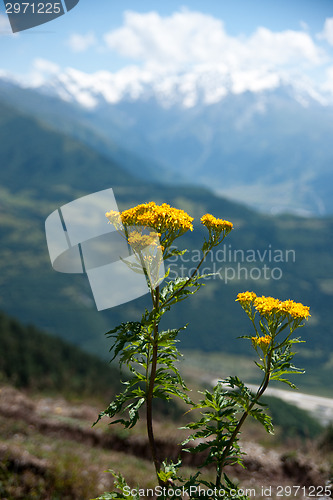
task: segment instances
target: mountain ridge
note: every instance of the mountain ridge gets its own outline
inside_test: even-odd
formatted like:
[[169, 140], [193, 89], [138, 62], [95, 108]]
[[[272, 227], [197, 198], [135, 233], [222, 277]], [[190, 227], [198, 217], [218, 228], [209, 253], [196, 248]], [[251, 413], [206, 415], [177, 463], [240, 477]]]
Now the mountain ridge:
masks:
[[116, 104], [121, 101], [148, 100], [153, 97], [164, 107], [179, 105], [185, 108], [190, 108], [199, 105], [214, 105], [221, 101], [231, 94], [237, 95], [249, 92], [255, 94], [284, 90], [291, 98], [296, 100], [305, 107], [314, 101], [324, 106], [333, 105], [332, 95], [323, 89], [317, 88], [305, 78], [293, 80], [278, 72], [269, 71], [264, 75], [242, 74], [227, 72], [224, 67], [212, 66], [202, 64], [196, 66], [190, 70], [151, 69], [146, 68], [142, 69], [136, 66], [128, 66], [115, 73], [104, 70], [93, 73], [88, 73], [72, 68], [67, 68], [57, 73], [50, 73], [28, 83], [20, 78], [9, 74], [2, 77], [27, 88], [34, 88], [50, 95], [56, 95], [65, 101], [74, 102], [88, 109], [93, 109], [101, 103]]
[[[165, 107], [153, 90], [145, 96], [143, 88], [126, 98], [108, 99], [103, 93], [109, 90], [101, 75], [100, 88], [95, 89], [94, 76], [82, 77], [81, 72], [74, 72], [74, 83], [60, 76], [52, 80], [48, 87], [39, 86], [34, 89], [22, 89], [9, 82], [0, 84], [0, 94], [14, 105], [16, 99], [21, 107], [80, 140], [111, 158], [117, 155], [117, 159], [128, 163], [128, 170], [139, 175], [143, 180], [173, 184], [194, 184], [206, 186], [217, 193], [266, 213], [292, 212], [297, 214], [322, 216], [333, 213], [333, 202], [329, 187], [333, 181], [332, 169], [333, 151], [330, 139], [333, 133], [333, 106], [312, 89], [300, 81], [298, 90], [288, 82], [283, 85], [258, 91], [230, 92], [210, 104], [200, 103], [186, 107], [178, 103]], [[96, 106], [85, 107], [78, 101], [81, 91], [99, 101]], [[191, 86], [184, 83], [183, 94], [174, 94], [181, 100], [183, 95], [190, 93]], [[128, 85], [135, 85], [135, 80], [127, 80]], [[25, 95], [32, 103], [25, 103]]]

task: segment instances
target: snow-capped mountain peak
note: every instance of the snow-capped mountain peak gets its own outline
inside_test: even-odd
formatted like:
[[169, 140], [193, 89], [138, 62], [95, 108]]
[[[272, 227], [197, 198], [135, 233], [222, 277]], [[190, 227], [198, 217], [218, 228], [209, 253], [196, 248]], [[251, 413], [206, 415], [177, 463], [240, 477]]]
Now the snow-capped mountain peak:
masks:
[[[200, 65], [190, 69], [172, 72], [166, 69], [127, 67], [115, 73], [104, 71], [90, 74], [71, 68], [61, 71], [51, 67], [48, 73], [29, 82], [11, 78], [4, 74], [0, 82], [0, 89], [9, 100], [64, 131], [73, 134], [93, 147], [113, 157], [115, 153], [114, 144], [153, 165], [146, 177], [150, 180], [176, 179], [208, 186], [221, 194], [264, 210], [323, 214], [333, 212], [332, 197], [329, 188], [332, 184], [332, 151], [333, 103], [331, 94], [323, 92], [304, 77], [292, 81], [286, 75], [272, 71], [227, 72], [223, 66]], [[135, 162], [131, 167], [137, 173]]]
[[321, 92], [303, 78], [291, 82], [289, 78], [270, 69], [257, 71], [235, 71], [231, 73], [223, 66], [199, 65], [191, 69], [177, 72], [171, 72], [167, 69], [155, 68], [140, 68], [136, 66], [128, 66], [117, 72], [100, 71], [89, 74], [72, 68], [68, 68], [60, 72], [51, 72], [42, 78], [38, 78], [28, 83], [20, 79], [15, 79], [20, 85], [37, 89], [47, 94], [59, 97], [63, 100], [77, 104], [85, 108], [93, 110], [101, 104], [114, 104], [124, 101], [147, 100], [154, 97], [162, 107], [166, 108], [176, 105], [186, 108], [191, 108], [200, 105], [211, 105], [219, 102], [231, 94], [237, 95], [249, 92], [256, 94], [273, 91], [286, 86], [292, 89], [293, 97], [303, 106], [307, 106], [309, 101], [316, 101], [323, 106], [332, 102], [328, 93]]

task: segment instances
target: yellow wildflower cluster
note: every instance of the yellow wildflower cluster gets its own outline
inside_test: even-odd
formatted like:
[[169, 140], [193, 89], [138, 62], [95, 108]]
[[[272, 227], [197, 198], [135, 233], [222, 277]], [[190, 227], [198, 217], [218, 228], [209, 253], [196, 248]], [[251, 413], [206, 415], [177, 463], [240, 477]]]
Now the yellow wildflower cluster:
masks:
[[252, 337], [251, 339], [254, 347], [259, 347], [264, 351], [262, 352], [267, 352], [268, 347], [270, 344], [272, 340], [272, 337], [269, 335], [264, 335], [266, 336], [256, 337]]
[[279, 306], [281, 302], [279, 300], [272, 297], [267, 297], [263, 296], [261, 297], [256, 297], [254, 301], [254, 306], [257, 311], [263, 316], [269, 316], [269, 315], [277, 313], [279, 310]]
[[193, 230], [193, 226], [192, 224], [193, 218], [188, 215], [185, 211], [171, 207], [171, 206], [165, 203], [161, 205], [157, 205], [153, 202], [142, 204], [130, 209], [126, 210], [121, 213], [121, 219], [125, 225], [141, 225], [145, 227], [151, 227], [160, 233], [172, 230], [173, 231], [183, 230], [181, 231]]
[[128, 242], [132, 248], [136, 251], [139, 251], [149, 246], [158, 246], [159, 244], [159, 240], [160, 234], [155, 232], [151, 232], [148, 234], [143, 234], [140, 232], [136, 231], [132, 231], [129, 236], [128, 238]]
[[231, 222], [221, 219], [217, 218], [210, 214], [205, 214], [205, 215], [201, 217], [201, 223], [209, 230], [217, 234], [221, 234], [224, 230], [226, 235], [227, 234], [233, 229], [233, 225]]
[[282, 316], [290, 316], [294, 319], [307, 319], [310, 315], [308, 306], [304, 306], [303, 304], [294, 302], [293, 300], [279, 301], [281, 300], [271, 297], [257, 297], [255, 293], [247, 291], [247, 292], [238, 293], [236, 301], [239, 301], [241, 305], [245, 307], [252, 303], [254, 307], [261, 315], [266, 317], [274, 314], [278, 314]]
[[236, 301], [238, 301], [242, 304], [247, 304], [254, 301], [257, 296], [256, 295], [254, 292], [250, 292], [248, 291], [246, 292], [238, 293]]
[[295, 319], [307, 319], [311, 316], [309, 312], [310, 307], [306, 306], [305, 306], [301, 303], [297, 303], [292, 300], [286, 300], [280, 304], [279, 310], [284, 313], [289, 315]]
[[[142, 204], [124, 211], [119, 214], [121, 220], [124, 225], [129, 226], [142, 225], [140, 226], [154, 228], [157, 232], [162, 233], [169, 231], [175, 231], [185, 232], [194, 228], [192, 224], [193, 218], [189, 216], [186, 212], [180, 209], [176, 209], [165, 203], [158, 205], [154, 202], [150, 202], [148, 203]], [[118, 222], [117, 215], [112, 211], [106, 214], [111, 223]]]

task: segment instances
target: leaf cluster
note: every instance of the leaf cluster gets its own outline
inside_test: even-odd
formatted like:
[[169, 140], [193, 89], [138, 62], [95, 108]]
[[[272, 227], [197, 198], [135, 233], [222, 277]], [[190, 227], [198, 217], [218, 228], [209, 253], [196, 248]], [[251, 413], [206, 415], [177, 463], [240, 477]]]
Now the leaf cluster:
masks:
[[268, 432], [272, 432], [272, 426], [270, 417], [263, 412], [262, 408], [254, 407], [257, 403], [256, 397], [244, 384], [238, 377], [230, 377], [216, 384], [212, 392], [205, 390], [204, 399], [192, 407], [201, 411], [201, 419], [189, 424], [185, 428], [195, 431], [183, 443], [183, 445], [193, 441], [196, 444], [185, 450], [192, 453], [205, 452], [207, 455], [202, 465], [205, 466], [214, 462], [217, 466], [226, 465], [242, 464], [242, 453], [239, 449], [237, 431], [240, 419], [243, 414], [250, 415], [261, 423], [265, 427]]
[[270, 380], [276, 380], [286, 384], [293, 389], [297, 389], [296, 385], [283, 376], [289, 374], [294, 375], [299, 374], [303, 374], [304, 370], [293, 365], [292, 361], [294, 356], [296, 353], [292, 351], [292, 344], [303, 342], [298, 338], [293, 339], [289, 339], [288, 343], [283, 346], [278, 348], [273, 351], [271, 361], [271, 371]]
[[198, 274], [191, 277], [179, 277], [173, 280], [169, 280], [162, 289], [160, 293], [160, 305], [161, 314], [164, 314], [165, 312], [170, 310], [171, 306], [186, 299], [190, 296], [196, 293], [205, 284], [199, 281], [205, 277], [205, 275], [200, 275]]
[[108, 333], [115, 340], [111, 350], [113, 354], [113, 358], [118, 357], [120, 365], [126, 365], [131, 375], [130, 379], [124, 382], [125, 389], [115, 397], [106, 410], [101, 412], [96, 423], [104, 416], [114, 417], [120, 414], [127, 414], [127, 418], [120, 418], [111, 422], [113, 424], [120, 423], [126, 428], [132, 428], [136, 423], [139, 417], [139, 410], [147, 400], [148, 396], [150, 376], [150, 368], [153, 362], [154, 350], [156, 350], [157, 367], [154, 377], [153, 398], [168, 400], [175, 396], [189, 403], [190, 401], [186, 393], [187, 389], [175, 363], [181, 356], [176, 346], [178, 333], [185, 328], [167, 330], [159, 332], [155, 337], [152, 326], [152, 320], [154, 316], [146, 311], [141, 322], [131, 322], [123, 323]]
[[119, 499], [136, 500], [140, 500], [139, 488], [135, 489], [129, 487], [125, 479], [121, 473], [118, 473], [110, 469], [111, 470], [107, 470], [113, 475], [114, 479], [114, 486], [118, 491], [109, 492], [102, 495], [96, 498], [92, 500], [112, 500]]

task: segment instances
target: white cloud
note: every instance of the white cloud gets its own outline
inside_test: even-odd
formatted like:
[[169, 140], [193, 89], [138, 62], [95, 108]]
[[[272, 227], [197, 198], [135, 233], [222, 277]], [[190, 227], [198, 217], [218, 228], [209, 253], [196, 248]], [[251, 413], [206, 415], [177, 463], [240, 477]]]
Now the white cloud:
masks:
[[225, 40], [225, 35], [222, 22], [210, 16], [195, 12], [181, 11], [164, 18], [154, 12], [143, 14], [127, 11], [125, 15], [124, 26], [105, 35], [105, 40], [108, 47], [126, 57], [162, 64], [188, 63], [194, 60], [203, 62], [218, 57], [217, 49], [222, 46]]
[[38, 58], [34, 60], [33, 65], [34, 69], [40, 72], [50, 74], [59, 72], [60, 68], [57, 64], [47, 60], [40, 58]]
[[28, 76], [19, 77], [19, 79], [23, 85], [33, 86], [37, 87], [43, 84], [48, 80], [53, 77], [59, 74], [61, 70], [59, 66], [53, 62], [41, 58], [37, 58], [33, 61], [32, 70]]
[[95, 45], [96, 45], [97, 41], [94, 32], [90, 32], [83, 35], [75, 33], [71, 35], [67, 43], [71, 49], [75, 52], [83, 52]]
[[333, 46], [333, 17], [329, 18], [328, 17], [325, 21], [323, 30], [322, 32], [318, 34], [318, 38], [326, 40], [329, 44]]
[[248, 51], [248, 55], [252, 61], [256, 61], [277, 66], [307, 63], [308, 64], [319, 64], [323, 59], [323, 55], [321, 49], [317, 47], [310, 36], [306, 32], [288, 30], [274, 33], [266, 28], [260, 27], [256, 31], [246, 42], [246, 47]]
[[7, 16], [5, 15], [0, 14], [0, 35], [5, 34], [12, 33], [9, 21]]
[[[125, 12], [122, 26], [105, 34], [104, 39], [107, 50], [113, 51], [137, 65], [137, 69], [151, 74], [155, 82], [160, 82], [156, 88], [166, 97], [176, 87], [181, 94], [187, 84], [186, 94], [193, 102], [198, 96], [197, 85], [210, 90], [205, 96], [205, 101], [212, 102], [220, 99], [230, 90], [235, 93], [241, 93], [247, 90], [256, 91], [275, 88], [282, 82], [290, 84], [308, 80], [308, 86], [316, 88], [312, 81], [322, 86], [325, 76], [325, 69], [332, 61], [329, 50], [311, 36], [308, 26], [301, 22], [299, 30], [273, 31], [265, 27], [258, 27], [254, 32], [247, 35], [229, 35], [221, 19], [202, 13], [183, 9], [168, 16], [162, 16], [156, 12], [142, 13], [131, 11]], [[331, 25], [327, 19], [324, 32], [328, 35]], [[189, 75], [196, 75], [196, 83], [193, 83]], [[211, 80], [209, 84], [205, 81], [208, 77]], [[122, 80], [119, 72], [117, 79]]]
[[300, 21], [299, 23], [301, 28], [303, 31], [309, 31], [309, 26], [305, 21], [301, 20]]
[[331, 66], [327, 68], [326, 73], [326, 79], [323, 85], [322, 84], [322, 89], [332, 95], [333, 95], [333, 66]]
[[[114, 103], [123, 98], [135, 99], [141, 96], [156, 95], [163, 105], [168, 106], [180, 101], [185, 106], [191, 107], [201, 100], [211, 104], [220, 100], [230, 92], [241, 93], [248, 91], [259, 92], [285, 84], [297, 87], [299, 95], [311, 96], [325, 105], [326, 97], [333, 95], [333, 61], [330, 47], [323, 48], [323, 44], [313, 39], [308, 30], [288, 30], [274, 32], [264, 27], [258, 27], [252, 34], [235, 36], [228, 34], [222, 21], [209, 15], [184, 9], [164, 18], [156, 12], [143, 14], [130, 11], [125, 12], [123, 26], [104, 35], [105, 44], [104, 50], [114, 51], [131, 61], [117, 72], [100, 71], [91, 75], [68, 68], [64, 71], [55, 64], [43, 59], [35, 59], [32, 73], [24, 80], [35, 86], [45, 84], [58, 89], [63, 99], [78, 101], [87, 108], [95, 108], [100, 94], [107, 102]], [[93, 33], [85, 35], [72, 35], [72, 50], [85, 50], [92, 45], [100, 49]], [[323, 32], [328, 36], [330, 24], [327, 19]]]
[[258, 69], [258, 66], [270, 68], [307, 64], [315, 65], [320, 63], [323, 58], [323, 53], [307, 32], [289, 30], [278, 32], [273, 32], [266, 28], [260, 27], [250, 36], [232, 36], [227, 33], [224, 27], [223, 22], [209, 15], [184, 9], [167, 17], [161, 17], [158, 13], [154, 12], [143, 14], [129, 11], [125, 13], [123, 26], [106, 34], [104, 39], [108, 48], [117, 52], [121, 55], [154, 66], [185, 67], [202, 63], [223, 64], [230, 70], [241, 69]]

